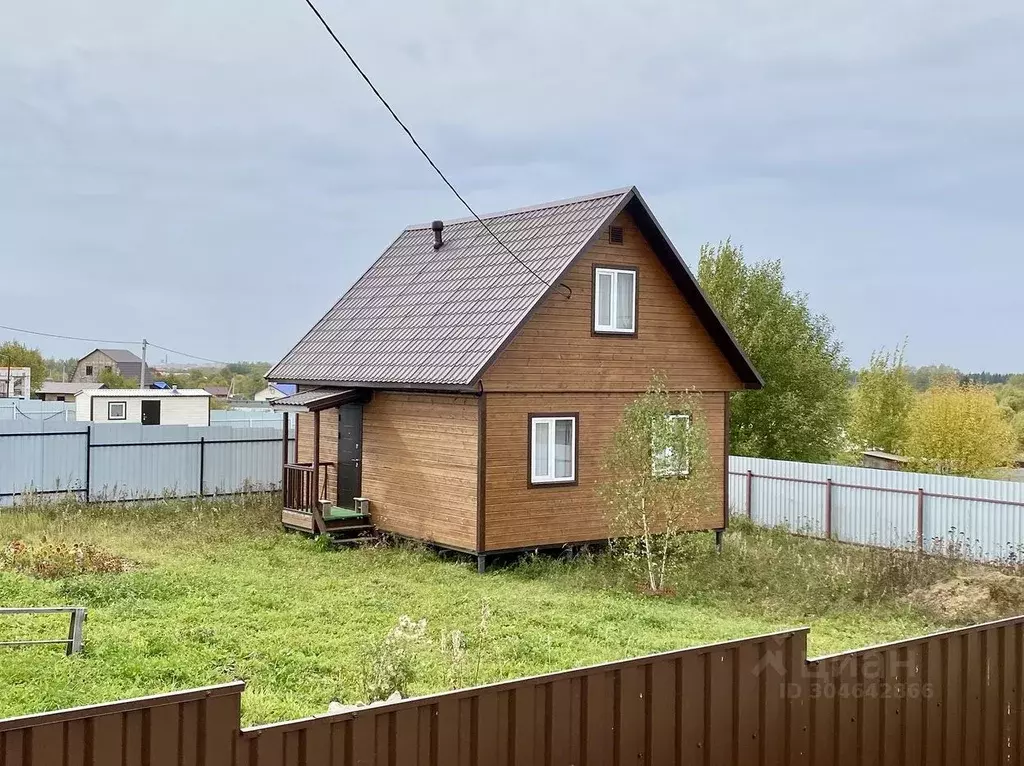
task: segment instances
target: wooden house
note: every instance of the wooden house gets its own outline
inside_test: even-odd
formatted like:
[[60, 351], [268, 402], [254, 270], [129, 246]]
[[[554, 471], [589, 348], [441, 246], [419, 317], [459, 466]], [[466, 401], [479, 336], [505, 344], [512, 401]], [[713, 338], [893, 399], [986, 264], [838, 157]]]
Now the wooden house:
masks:
[[133, 353], [125, 349], [97, 348], [78, 360], [75, 371], [72, 377], [73, 382], [85, 384], [93, 384], [97, 383], [102, 372], [114, 372], [128, 379], [132, 379], [137, 382], [145, 378], [144, 384], [149, 385], [152, 381], [152, 371], [144, 364], [142, 359]]
[[762, 385], [759, 376], [714, 310], [635, 187], [489, 215], [483, 218], [441, 222], [409, 227], [267, 375], [269, 380], [298, 384], [298, 393], [272, 402], [282, 413], [297, 412], [297, 463], [284, 462], [285, 525], [320, 533], [349, 523], [370, 523], [378, 529], [476, 555], [482, 568], [489, 555], [607, 539], [607, 529], [597, 492], [603, 455], [626, 405], [646, 390], [654, 373], [662, 374], [671, 390], [700, 390], [712, 449], [721, 475], [721, 496], [697, 526], [720, 531], [726, 526], [729, 392]]

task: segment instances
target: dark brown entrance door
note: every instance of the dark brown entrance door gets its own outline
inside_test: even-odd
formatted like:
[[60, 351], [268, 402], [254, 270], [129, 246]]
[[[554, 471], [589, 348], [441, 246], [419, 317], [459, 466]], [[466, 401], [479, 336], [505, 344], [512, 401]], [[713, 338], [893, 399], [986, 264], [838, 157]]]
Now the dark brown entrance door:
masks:
[[354, 498], [361, 496], [361, 471], [363, 403], [357, 402], [339, 406], [339, 418], [337, 480], [337, 506], [346, 509], [354, 509]]
[[160, 400], [143, 400], [141, 403], [141, 421], [143, 425], [160, 425]]

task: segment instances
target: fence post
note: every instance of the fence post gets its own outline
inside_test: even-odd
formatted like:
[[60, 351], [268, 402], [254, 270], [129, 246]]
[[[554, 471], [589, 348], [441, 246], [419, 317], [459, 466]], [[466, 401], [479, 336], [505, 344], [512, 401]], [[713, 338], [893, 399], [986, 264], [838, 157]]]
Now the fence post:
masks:
[[283, 489], [284, 470], [284, 466], [289, 463], [289, 414], [285, 411], [282, 415], [282, 487]]
[[831, 540], [832, 538], [832, 482], [831, 478], [827, 478], [825, 484], [825, 517], [824, 521], [825, 527], [825, 538]]
[[752, 520], [752, 485], [753, 475], [752, 470], [748, 469], [746, 477], [746, 514], [748, 518]]
[[91, 465], [91, 424], [87, 426], [86, 435], [86, 449], [85, 472], [85, 499], [86, 503], [90, 502]]
[[83, 643], [83, 627], [86, 616], [86, 609], [82, 607], [74, 607], [71, 612], [67, 647], [66, 654], [69, 656], [82, 651]]
[[925, 492], [922, 488], [918, 488], [917, 493], [916, 526], [916, 541], [918, 551], [922, 551], [924, 547], [924, 502]]
[[200, 498], [204, 496], [205, 462], [205, 435], [199, 439], [199, 490], [198, 494]]

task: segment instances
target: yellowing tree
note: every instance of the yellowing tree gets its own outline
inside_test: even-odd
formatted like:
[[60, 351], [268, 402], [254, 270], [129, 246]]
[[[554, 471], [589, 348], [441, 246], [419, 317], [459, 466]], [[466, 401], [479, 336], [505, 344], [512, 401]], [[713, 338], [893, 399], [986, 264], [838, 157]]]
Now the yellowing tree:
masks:
[[1013, 429], [992, 392], [976, 385], [959, 386], [945, 383], [934, 387], [919, 395], [911, 414], [906, 454], [914, 459], [918, 469], [929, 472], [970, 476], [979, 476], [998, 467], [1008, 465], [1015, 457], [1017, 440]]
[[903, 362], [905, 344], [898, 347], [892, 354], [882, 351], [872, 353], [869, 366], [859, 372], [856, 386], [853, 392], [853, 414], [850, 427], [851, 438], [861, 447], [900, 454], [908, 435], [910, 415], [914, 403], [915, 395], [908, 371]]

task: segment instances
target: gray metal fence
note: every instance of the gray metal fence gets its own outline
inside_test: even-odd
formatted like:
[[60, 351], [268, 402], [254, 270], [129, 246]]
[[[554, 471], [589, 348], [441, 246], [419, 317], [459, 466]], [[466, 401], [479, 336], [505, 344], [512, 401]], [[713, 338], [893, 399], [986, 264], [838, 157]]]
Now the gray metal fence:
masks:
[[[0, 421], [18, 420], [44, 422], [55, 421], [76, 422], [75, 402], [52, 402], [30, 399], [0, 398]], [[260, 402], [233, 402], [234, 409], [215, 409], [210, 412], [210, 425], [230, 425], [245, 427], [277, 426], [281, 420], [281, 415]]]
[[[239, 428], [225, 425], [202, 427], [126, 424], [8, 421], [0, 423], [0, 505], [10, 505], [26, 494], [51, 495], [70, 492], [86, 501], [131, 500], [228, 494], [249, 490], [274, 490], [280, 486], [282, 465], [282, 426]], [[294, 438], [290, 439], [289, 449], [294, 453]]]
[[931, 551], [950, 550], [975, 560], [1020, 562], [1024, 553], [1024, 483], [992, 480], [730, 456], [729, 467], [729, 500], [731, 513], [748, 516], [759, 525], [770, 527], [784, 525], [791, 530], [846, 542], [894, 548], [908, 547]]

